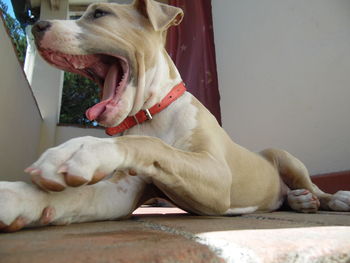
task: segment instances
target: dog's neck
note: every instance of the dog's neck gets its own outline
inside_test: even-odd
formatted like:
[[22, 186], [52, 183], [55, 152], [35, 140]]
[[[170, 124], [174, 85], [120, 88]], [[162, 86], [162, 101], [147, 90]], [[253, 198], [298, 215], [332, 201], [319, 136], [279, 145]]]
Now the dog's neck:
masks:
[[197, 123], [196, 118], [198, 109], [192, 104], [193, 97], [190, 93], [186, 92], [184, 94], [162, 111], [155, 115], [151, 121], [146, 121], [139, 125], [137, 125], [125, 132], [124, 135], [135, 135], [150, 136], [159, 138], [168, 144], [183, 150], [188, 150], [189, 144], [191, 140], [190, 137], [194, 128], [196, 127]]
[[141, 124], [146, 121], [151, 121], [154, 115], [159, 113], [182, 96], [186, 90], [184, 83], [181, 82], [177, 85], [158, 103], [147, 109], [141, 110], [136, 114], [128, 117], [117, 126], [113, 127], [106, 128], [106, 134], [112, 136], [119, 133], [123, 132], [137, 125]]
[[130, 115], [134, 115], [141, 109], [147, 109], [160, 102], [170, 91], [173, 87], [182, 82], [181, 77], [176, 67], [168, 54], [163, 47], [154, 57], [154, 64], [151, 68], [145, 69], [141, 69], [144, 65], [141, 61], [139, 68], [139, 77], [137, 91], [136, 90], [134, 105], [130, 114]]
[[[192, 134], [192, 130], [196, 127], [196, 120], [197, 108], [192, 103], [193, 96], [190, 93], [186, 92], [184, 94], [173, 102], [166, 108], [154, 116], [152, 120], [143, 122], [141, 125], [137, 125], [125, 132], [124, 135], [146, 135], [160, 138], [165, 142], [180, 149], [187, 150], [189, 138]], [[160, 57], [156, 67], [148, 71], [147, 79], [147, 83], [149, 83], [150, 95], [141, 109], [146, 109], [153, 106], [165, 97], [173, 87], [182, 82], [182, 80], [178, 71], [170, 57], [165, 50], [160, 53], [161, 59]]]

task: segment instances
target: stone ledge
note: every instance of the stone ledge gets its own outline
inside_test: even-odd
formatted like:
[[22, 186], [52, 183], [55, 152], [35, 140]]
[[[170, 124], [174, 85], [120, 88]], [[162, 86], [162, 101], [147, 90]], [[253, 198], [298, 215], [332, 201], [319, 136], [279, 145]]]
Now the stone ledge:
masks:
[[53, 226], [35, 229], [29, 229], [10, 234], [0, 234], [0, 263], [29, 262], [37, 263], [44, 262], [72, 262], [76, 263], [85, 262], [107, 263], [112, 262], [145, 262], [150, 263], [167, 262], [241, 262], [300, 262], [350, 262], [350, 213], [332, 213], [324, 212], [317, 214], [301, 214], [289, 212], [280, 212], [230, 217], [207, 217], [190, 215], [176, 208], [143, 208], [136, 211], [131, 219], [123, 221], [114, 221], [78, 224], [67, 226]]

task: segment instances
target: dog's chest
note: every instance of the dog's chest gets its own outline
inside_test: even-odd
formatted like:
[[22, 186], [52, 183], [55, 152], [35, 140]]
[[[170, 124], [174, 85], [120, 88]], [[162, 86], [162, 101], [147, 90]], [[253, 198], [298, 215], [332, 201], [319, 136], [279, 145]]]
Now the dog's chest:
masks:
[[166, 143], [176, 148], [183, 150], [188, 150], [191, 145], [191, 139], [193, 132], [197, 125], [197, 108], [191, 103], [192, 99], [192, 95], [186, 92], [182, 97], [161, 112], [154, 116], [152, 120], [136, 126], [126, 132], [125, 135], [135, 135], [156, 137], [162, 140]]

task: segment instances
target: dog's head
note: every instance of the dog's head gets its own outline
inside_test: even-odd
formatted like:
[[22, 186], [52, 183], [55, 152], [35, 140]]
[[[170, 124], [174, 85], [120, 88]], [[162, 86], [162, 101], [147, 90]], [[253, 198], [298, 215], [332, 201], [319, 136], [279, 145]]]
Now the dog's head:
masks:
[[91, 120], [95, 120], [105, 126], [113, 126], [118, 124], [129, 115], [133, 115], [144, 107], [153, 92], [150, 87], [155, 81], [160, 72], [156, 69], [160, 54], [164, 52], [164, 46], [166, 31], [170, 26], [180, 24], [183, 14], [181, 9], [151, 0], [135, 0], [133, 4], [127, 5], [121, 5], [113, 3], [100, 3], [90, 5], [79, 20], [61, 20], [41, 21], [35, 24], [32, 30], [38, 50], [42, 57], [51, 64], [63, 70], [83, 75], [96, 82], [102, 90], [101, 102], [87, 110], [86, 115]]

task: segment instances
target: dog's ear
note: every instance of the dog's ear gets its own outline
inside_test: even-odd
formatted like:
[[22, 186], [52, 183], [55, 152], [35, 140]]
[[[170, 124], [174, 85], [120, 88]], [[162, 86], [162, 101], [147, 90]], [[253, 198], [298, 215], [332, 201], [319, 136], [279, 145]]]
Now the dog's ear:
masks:
[[149, 19], [153, 27], [157, 31], [163, 31], [167, 30], [171, 26], [180, 24], [183, 18], [184, 14], [182, 9], [172, 6], [168, 5], [152, 0], [135, 0], [133, 4], [142, 15]]

